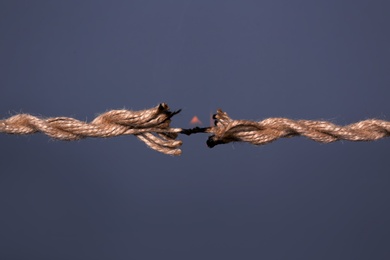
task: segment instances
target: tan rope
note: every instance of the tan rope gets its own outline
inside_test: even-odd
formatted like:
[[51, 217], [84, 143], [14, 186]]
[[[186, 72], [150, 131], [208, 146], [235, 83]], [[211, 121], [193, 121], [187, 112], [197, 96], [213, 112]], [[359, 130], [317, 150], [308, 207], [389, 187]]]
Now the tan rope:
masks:
[[171, 117], [181, 111], [173, 112], [169, 111], [169, 107], [164, 103], [153, 108], [139, 111], [121, 110], [112, 110], [102, 114], [95, 118], [92, 122], [88, 123], [71, 118], [65, 117], [45, 118], [40, 118], [27, 114], [19, 114], [0, 121], [0, 132], [11, 134], [18, 134], [23, 135], [41, 132], [53, 138], [63, 140], [76, 140], [88, 137], [112, 137], [122, 135], [134, 135], [147, 144], [150, 148], [166, 154], [175, 155], [180, 155], [181, 151], [179, 148], [183, 142], [176, 139], [181, 129], [177, 128], [170, 128]]
[[318, 142], [327, 143], [339, 140], [360, 141], [371, 141], [390, 136], [390, 121], [371, 119], [344, 126], [339, 126], [327, 121], [295, 120], [284, 118], [269, 118], [259, 122], [244, 120], [233, 120], [226, 113], [219, 109], [214, 116], [215, 126], [204, 128], [197, 127], [192, 129], [170, 128], [171, 117], [180, 112], [180, 110], [171, 113], [167, 104], [163, 103], [153, 108], [138, 111], [122, 110], [112, 110], [102, 114], [89, 123], [66, 117], [41, 118], [26, 114], [19, 114], [6, 119], [0, 120], [0, 132], [11, 134], [30, 134], [41, 132], [53, 138], [63, 140], [76, 140], [88, 137], [111, 137], [123, 135], [134, 135], [151, 148], [160, 152], [171, 155], [180, 155], [182, 142], [176, 139], [179, 133], [190, 135], [197, 133], [211, 133], [206, 143], [210, 147], [231, 142], [248, 142], [255, 145], [262, 145], [283, 137], [304, 136]]
[[259, 122], [244, 120], [232, 120], [226, 113], [219, 109], [214, 116], [216, 126], [208, 128], [204, 128], [204, 132], [212, 133], [207, 142], [209, 148], [219, 144], [223, 144], [231, 142], [248, 142], [255, 145], [260, 145], [269, 143], [283, 137], [289, 137], [301, 135], [318, 142], [327, 143], [333, 142], [338, 140], [361, 141], [371, 141], [380, 139], [385, 137], [390, 136], [390, 122], [382, 120], [372, 119], [362, 121], [352, 124], [344, 126], [339, 126], [327, 121], [295, 120], [284, 118], [269, 118]]

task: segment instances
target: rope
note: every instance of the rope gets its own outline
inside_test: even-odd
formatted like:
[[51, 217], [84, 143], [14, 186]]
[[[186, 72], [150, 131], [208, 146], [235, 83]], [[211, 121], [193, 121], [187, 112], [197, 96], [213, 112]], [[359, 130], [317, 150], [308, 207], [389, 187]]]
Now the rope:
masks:
[[244, 120], [232, 120], [226, 113], [219, 109], [213, 117], [216, 126], [208, 128], [199, 128], [194, 131], [211, 133], [212, 134], [207, 141], [207, 145], [211, 148], [219, 144], [225, 144], [231, 142], [247, 142], [256, 145], [263, 145], [284, 137], [303, 136], [315, 141], [323, 143], [328, 143], [340, 140], [357, 141], [373, 141], [390, 136], [390, 122], [388, 121], [373, 119], [366, 120], [344, 126], [339, 126], [327, 121], [295, 120], [284, 118], [269, 118], [259, 122]]
[[0, 132], [11, 134], [17, 134], [22, 135], [40, 132], [45, 134], [55, 139], [66, 140], [77, 140], [89, 137], [97, 137], [104, 138], [125, 135], [134, 135], [152, 149], [170, 155], [180, 155], [181, 151], [179, 148], [183, 142], [176, 139], [181, 129], [170, 128], [171, 117], [181, 111], [170, 112], [167, 104], [163, 103], [153, 108], [139, 111], [121, 110], [112, 110], [102, 114], [95, 118], [92, 122], [88, 123], [71, 118], [65, 117], [45, 118], [40, 118], [27, 114], [19, 114], [0, 121]]
[[19, 114], [6, 119], [0, 120], [0, 133], [26, 135], [41, 132], [55, 139], [66, 140], [77, 140], [88, 137], [97, 137], [104, 138], [125, 135], [134, 135], [152, 149], [170, 155], [180, 155], [182, 142], [176, 139], [179, 133], [189, 135], [199, 133], [211, 133], [206, 144], [211, 148], [219, 144], [225, 144], [231, 142], [246, 142], [256, 145], [266, 144], [283, 137], [304, 136], [317, 142], [328, 143], [339, 140], [360, 141], [371, 141], [390, 136], [390, 121], [371, 119], [344, 126], [339, 126], [327, 121], [295, 120], [284, 118], [269, 118], [259, 122], [247, 120], [233, 120], [226, 113], [219, 109], [214, 116], [214, 126], [203, 128], [196, 127], [191, 129], [174, 128], [170, 127], [171, 118], [182, 110], [171, 112], [167, 104], [162, 103], [153, 108], [138, 111], [124, 110], [112, 110], [102, 114], [89, 123], [66, 117], [41, 118], [26, 114]]

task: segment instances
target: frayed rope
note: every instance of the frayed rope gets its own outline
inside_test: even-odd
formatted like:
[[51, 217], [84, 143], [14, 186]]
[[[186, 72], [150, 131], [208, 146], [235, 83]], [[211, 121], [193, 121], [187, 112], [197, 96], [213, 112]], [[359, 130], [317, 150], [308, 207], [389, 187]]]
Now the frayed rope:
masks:
[[89, 137], [104, 138], [125, 135], [134, 135], [151, 148], [162, 153], [172, 155], [180, 155], [182, 142], [176, 139], [179, 133], [189, 135], [199, 133], [211, 133], [206, 144], [211, 148], [219, 144], [225, 144], [231, 142], [246, 142], [256, 145], [266, 144], [283, 137], [304, 136], [317, 142], [328, 143], [339, 140], [360, 141], [371, 141], [390, 136], [390, 121], [371, 119], [344, 126], [339, 126], [327, 121], [299, 120], [293, 120], [285, 118], [269, 118], [258, 122], [247, 120], [233, 120], [226, 113], [219, 109], [213, 117], [214, 121], [214, 126], [203, 128], [196, 127], [191, 129], [174, 128], [170, 127], [171, 118], [182, 110], [171, 112], [167, 104], [162, 103], [155, 107], [139, 111], [123, 110], [112, 110], [102, 114], [89, 123], [66, 117], [41, 118], [26, 114], [18, 114], [6, 119], [0, 120], [0, 133], [26, 135], [41, 132], [55, 139], [66, 140], [77, 140]]

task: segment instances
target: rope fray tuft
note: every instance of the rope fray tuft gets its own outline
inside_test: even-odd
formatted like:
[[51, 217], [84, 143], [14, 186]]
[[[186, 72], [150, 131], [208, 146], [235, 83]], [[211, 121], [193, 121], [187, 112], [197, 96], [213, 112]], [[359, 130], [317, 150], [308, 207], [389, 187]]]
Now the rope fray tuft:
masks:
[[66, 140], [77, 140], [89, 137], [95, 137], [104, 138], [125, 135], [134, 135], [151, 148], [162, 153], [172, 155], [180, 155], [182, 151], [178, 148], [183, 144], [180, 140], [175, 140], [182, 129], [170, 128], [171, 118], [180, 112], [180, 110], [171, 112], [167, 104], [162, 103], [153, 108], [138, 111], [122, 110], [112, 110], [102, 114], [95, 118], [92, 122], [88, 123], [71, 118], [66, 117], [44, 118], [40, 118], [27, 114], [19, 114], [0, 121], [0, 132], [11, 134], [17, 134], [22, 135], [40, 132], [45, 134], [55, 139]]
[[170, 155], [180, 155], [182, 142], [176, 139], [179, 133], [189, 135], [199, 133], [211, 133], [206, 144], [211, 148], [217, 145], [233, 142], [246, 142], [256, 145], [266, 144], [283, 137], [304, 136], [317, 142], [328, 143], [339, 140], [360, 141], [371, 141], [390, 136], [390, 121], [370, 119], [344, 126], [339, 126], [326, 121], [298, 120], [293, 120], [285, 118], [269, 118], [258, 122], [247, 120], [232, 120], [227, 113], [219, 109], [213, 117], [214, 121], [214, 126], [203, 128], [196, 127], [191, 129], [174, 128], [170, 127], [171, 118], [182, 110], [171, 112], [167, 104], [162, 103], [155, 107], [139, 111], [121, 110], [112, 110], [102, 114], [89, 123], [66, 117], [41, 118], [26, 114], [19, 114], [6, 119], [0, 120], [0, 133], [17, 134], [23, 135], [41, 132], [53, 138], [63, 140], [76, 140], [88, 137], [97, 137], [104, 138], [125, 135], [134, 135], [152, 149]]

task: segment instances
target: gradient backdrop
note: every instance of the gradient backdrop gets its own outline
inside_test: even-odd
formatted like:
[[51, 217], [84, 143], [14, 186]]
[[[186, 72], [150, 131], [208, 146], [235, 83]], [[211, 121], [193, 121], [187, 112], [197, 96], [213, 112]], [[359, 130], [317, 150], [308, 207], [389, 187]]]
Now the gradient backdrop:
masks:
[[[302, 138], [286, 139], [261, 147], [238, 143], [218, 146], [212, 149], [206, 148], [207, 135], [180, 136], [184, 142], [182, 157], [173, 157], [157, 153], [132, 136], [104, 139], [90, 139], [72, 142], [54, 141], [43, 135], [15, 136], [0, 134], [0, 259], [390, 259], [390, 139], [364, 143], [340, 142], [324, 145]], [[269, 117], [288, 117], [294, 119], [325, 119], [341, 125], [369, 118], [390, 119], [390, 29], [389, 1], [104, 1], [3, 1], [0, 6], [0, 117], [5, 118], [21, 112], [44, 116], [67, 116], [90, 121], [98, 114], [111, 109], [145, 109], [166, 101], [172, 109], [184, 109], [173, 121], [174, 127], [190, 127], [189, 122], [195, 114], [208, 126], [210, 114], [222, 107], [232, 118], [258, 120]]]

